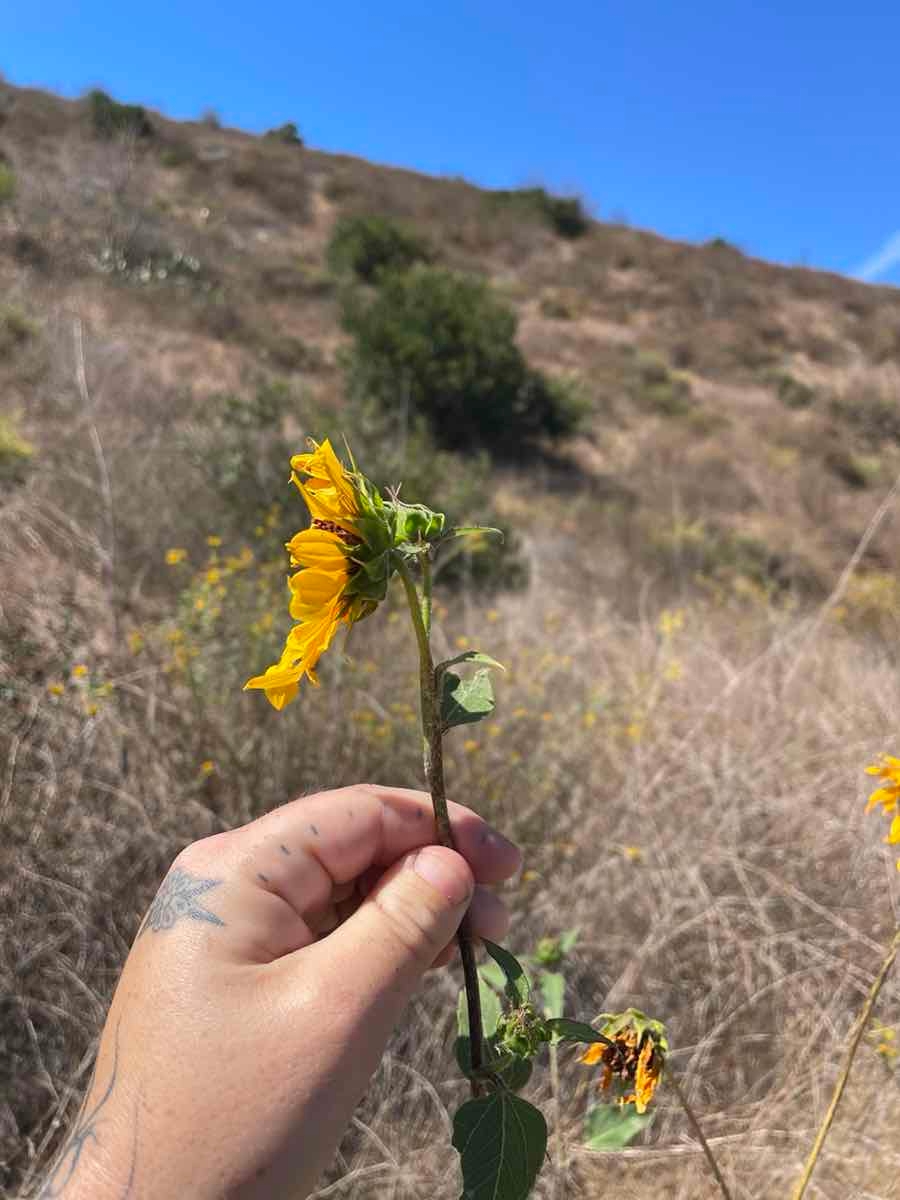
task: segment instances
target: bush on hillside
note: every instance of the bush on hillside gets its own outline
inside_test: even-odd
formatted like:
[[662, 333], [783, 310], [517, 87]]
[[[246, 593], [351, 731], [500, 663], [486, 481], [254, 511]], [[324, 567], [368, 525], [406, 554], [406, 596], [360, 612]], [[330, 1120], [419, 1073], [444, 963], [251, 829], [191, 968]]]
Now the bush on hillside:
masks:
[[264, 135], [264, 139], [281, 143], [287, 145], [302, 147], [304, 143], [297, 126], [292, 120], [267, 131]]
[[501, 205], [513, 207], [536, 216], [562, 237], [570, 239], [578, 238], [588, 231], [591, 222], [578, 196], [567, 197], [555, 196], [539, 187], [496, 191], [491, 194], [492, 201]]
[[440, 445], [452, 448], [484, 447], [506, 456], [543, 436], [556, 437], [573, 432], [580, 414], [571, 389], [551, 382], [528, 366], [516, 344], [517, 315], [483, 281], [440, 268], [418, 266], [407, 272], [384, 275], [377, 295], [367, 303], [354, 296], [345, 301], [343, 325], [355, 340], [349, 358], [350, 384], [375, 397], [390, 411], [405, 409], [411, 417], [424, 417]]
[[110, 140], [116, 137], [132, 137], [144, 139], [152, 137], [155, 131], [143, 106], [118, 103], [103, 91], [95, 89], [89, 93], [87, 98], [91, 122], [95, 134], [100, 138]]
[[425, 243], [412, 232], [383, 216], [370, 215], [366, 216], [344, 216], [337, 222], [327, 250], [328, 265], [335, 274], [351, 274], [362, 282], [373, 283], [387, 271], [405, 271], [417, 263], [430, 261], [431, 255]]
[[16, 179], [14, 171], [11, 165], [0, 151], [0, 206], [11, 203], [15, 197], [16, 191]]

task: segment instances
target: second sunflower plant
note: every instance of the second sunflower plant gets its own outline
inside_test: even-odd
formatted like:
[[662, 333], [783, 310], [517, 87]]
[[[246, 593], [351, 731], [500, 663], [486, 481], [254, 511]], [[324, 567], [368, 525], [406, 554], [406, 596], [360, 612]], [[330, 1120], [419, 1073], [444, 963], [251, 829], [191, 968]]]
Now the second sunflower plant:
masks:
[[[303, 677], [316, 686], [316, 665], [342, 625], [348, 627], [372, 614], [386, 597], [393, 576], [401, 580], [417, 643], [424, 770], [440, 843], [453, 847], [443, 768], [443, 736], [452, 728], [481, 721], [495, 709], [490, 671], [503, 668], [486, 654], [471, 650], [435, 665], [431, 651], [433, 559], [444, 543], [487, 530], [482, 527], [447, 528], [443, 513], [401, 501], [396, 491], [383, 496], [357, 468], [348, 450], [349, 465], [343, 464], [327, 439], [291, 459], [292, 479], [309, 511], [310, 525], [286, 543], [294, 573], [290, 577], [290, 614], [297, 623], [289, 630], [280, 660], [247, 682], [246, 689], [260, 689], [278, 711], [296, 698]], [[602, 1014], [594, 1025], [549, 1014], [534, 998], [528, 971], [509, 951], [486, 941], [484, 947], [492, 962], [480, 968], [466, 920], [457, 934], [465, 984], [460, 998], [457, 1061], [470, 1086], [471, 1096], [454, 1114], [453, 1143], [460, 1155], [464, 1197], [521, 1200], [529, 1195], [546, 1157], [547, 1127], [541, 1111], [517, 1094], [530, 1078], [533, 1061], [544, 1047], [578, 1042], [589, 1046], [581, 1061], [604, 1066], [600, 1087], [612, 1089], [618, 1104], [644, 1112], [662, 1078], [668, 1049], [664, 1026], [632, 1009], [616, 1014]]]

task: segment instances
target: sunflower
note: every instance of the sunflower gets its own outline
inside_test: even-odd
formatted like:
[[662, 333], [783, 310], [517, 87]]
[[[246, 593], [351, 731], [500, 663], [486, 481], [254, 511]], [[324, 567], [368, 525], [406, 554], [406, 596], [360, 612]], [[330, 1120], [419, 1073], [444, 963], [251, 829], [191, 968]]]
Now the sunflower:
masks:
[[634, 1103], [637, 1114], [643, 1114], [649, 1105], [661, 1080], [668, 1044], [662, 1027], [659, 1022], [649, 1020], [635, 1010], [631, 1010], [610, 1019], [601, 1031], [612, 1041], [591, 1044], [580, 1060], [585, 1065], [603, 1064], [603, 1071], [599, 1084], [601, 1090], [610, 1090], [615, 1083], [618, 1094], [618, 1103], [622, 1106]]
[[350, 625], [373, 611], [386, 588], [386, 571], [367, 571], [363, 588], [355, 585], [360, 569], [385, 554], [385, 538], [378, 535], [378, 522], [373, 520], [373, 496], [365, 479], [343, 467], [327, 439], [307, 453], [292, 457], [292, 479], [306, 502], [311, 518], [310, 527], [294, 535], [286, 545], [292, 566], [300, 568], [290, 579], [290, 615], [299, 622], [289, 633], [280, 660], [245, 684], [245, 689], [262, 689], [273, 706], [280, 710], [296, 697], [302, 677], [317, 685], [315, 666], [342, 624]]
[[[880, 778], [884, 782], [869, 797], [865, 812], [870, 812], [880, 804], [883, 808], [886, 815], [892, 816], [892, 822], [885, 841], [889, 844], [900, 844], [900, 810], [897, 805], [900, 801], [900, 759], [884, 754], [879, 761], [866, 769], [867, 773]], [[900, 870], [900, 859], [896, 865]]]

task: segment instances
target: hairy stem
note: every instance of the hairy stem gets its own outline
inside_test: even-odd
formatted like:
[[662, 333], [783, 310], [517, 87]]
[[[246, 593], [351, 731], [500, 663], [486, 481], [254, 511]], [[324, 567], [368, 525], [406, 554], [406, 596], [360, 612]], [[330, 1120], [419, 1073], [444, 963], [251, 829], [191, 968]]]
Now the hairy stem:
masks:
[[730, 1190], [722, 1175], [712, 1150], [703, 1132], [702, 1127], [677, 1078], [673, 1073], [667, 1073], [666, 1080], [673, 1088], [679, 1101], [683, 1108], [694, 1133], [700, 1143], [711, 1171], [725, 1200], [733, 1200]]
[[[420, 596], [408, 567], [402, 560], [398, 562], [398, 570], [404, 587], [418, 645], [420, 666], [420, 708], [423, 738], [423, 757], [427, 785], [432, 799], [439, 844], [455, 849], [447, 805], [443, 767], [442, 736], [436, 674], [430, 647], [431, 585], [430, 564], [423, 555], [423, 597]], [[481, 1090], [477, 1077], [484, 1067], [483, 1044], [483, 1030], [478, 973], [468, 914], [465, 915], [458, 929], [457, 938], [462, 964], [468, 1012], [473, 1095], [479, 1095]]]
[[845, 1063], [838, 1079], [831, 1099], [805, 1164], [802, 1174], [792, 1195], [792, 1200], [801, 1200], [810, 1181], [822, 1148], [831, 1128], [838, 1107], [849, 1078], [855, 1056], [878, 996], [900, 950], [900, 928], [895, 934], [884, 959], [862, 1007], [850, 1035]]

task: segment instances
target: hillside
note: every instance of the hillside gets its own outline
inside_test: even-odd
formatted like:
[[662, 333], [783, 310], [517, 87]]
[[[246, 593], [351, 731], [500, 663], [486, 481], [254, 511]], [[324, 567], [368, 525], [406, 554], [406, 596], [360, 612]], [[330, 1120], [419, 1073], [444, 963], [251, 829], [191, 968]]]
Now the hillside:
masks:
[[[519, 343], [531, 364], [575, 381], [591, 410], [586, 434], [566, 451], [591, 502], [590, 530], [626, 547], [626, 554], [684, 575], [745, 575], [756, 582], [821, 594], [852, 550], [876, 498], [900, 470], [897, 368], [900, 357], [900, 293], [812, 271], [777, 267], [747, 258], [724, 242], [688, 247], [621, 226], [592, 222], [583, 237], [562, 238], [526, 205], [503, 203], [462, 182], [425, 177], [201, 124], [177, 124], [152, 116], [152, 135], [129, 144], [96, 137], [87, 105], [6, 89], [0, 144], [15, 173], [16, 199], [4, 208], [0, 268], [7, 326], [19, 319], [37, 326], [24, 354], [8, 330], [0, 367], [4, 408], [24, 413], [24, 436], [34, 436], [35, 374], [46, 367], [54, 323], [78, 312], [96, 356], [114, 355], [121, 383], [139, 404], [181, 410], [272, 377], [293, 381], [311, 407], [339, 410], [344, 395], [337, 290], [324, 256], [336, 217], [349, 213], [386, 213], [423, 235], [443, 265], [486, 275], [519, 316]], [[869, 546], [863, 566], [878, 571], [897, 566], [895, 540], [885, 533]]]
[[[582, 1013], [633, 1003], [670, 1021], [676, 1066], [738, 1195], [786, 1196], [826, 1100], [849, 1025], [892, 928], [893, 859], [862, 815], [863, 765], [897, 744], [900, 547], [891, 489], [900, 472], [900, 291], [752, 259], [722, 240], [694, 247], [585, 215], [538, 189], [503, 194], [306, 148], [288, 126], [263, 138], [220, 127], [0, 85], [0, 826], [0, 1196], [31, 1196], [89, 1077], [92, 1044], [137, 925], [173, 855], [189, 841], [246, 821], [297, 793], [367, 778], [419, 787], [413, 651], [398, 610], [373, 615], [323, 670], [323, 686], [280, 717], [241, 685], [277, 653], [286, 630], [283, 544], [303, 519], [287, 485], [287, 457], [306, 437], [347, 434], [363, 469], [465, 519], [491, 520], [509, 532], [503, 551], [474, 547], [439, 575], [438, 634], [448, 652], [477, 644], [507, 663], [496, 722], [447, 750], [451, 786], [525, 846], [526, 869], [509, 889], [514, 950], [579, 924], [570, 993]], [[342, 219], [375, 215], [414, 238], [431, 267], [475, 277], [517, 318], [516, 344], [533, 376], [577, 401], [582, 417], [575, 433], [501, 445], [416, 419], [402, 373], [393, 400], [376, 403], [349, 369], [348, 308], [371, 303], [379, 288], [336, 270], [332, 238]], [[342, 1196], [454, 1197], [443, 1127], [459, 1088], [446, 1065], [457, 982], [445, 975], [428, 985], [362, 1106], [361, 1122], [326, 1181]], [[623, 1156], [588, 1153], [581, 1145], [586, 1070], [567, 1059], [554, 1196], [714, 1196], [689, 1125], [665, 1089], [657, 1123]], [[898, 1197], [896, 1067], [869, 1044], [821, 1178], [832, 1196]], [[883, 992], [883, 1022], [897, 1024], [898, 988]]]

